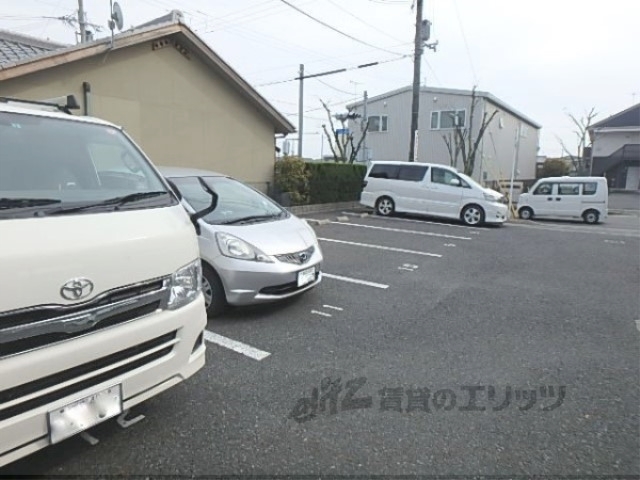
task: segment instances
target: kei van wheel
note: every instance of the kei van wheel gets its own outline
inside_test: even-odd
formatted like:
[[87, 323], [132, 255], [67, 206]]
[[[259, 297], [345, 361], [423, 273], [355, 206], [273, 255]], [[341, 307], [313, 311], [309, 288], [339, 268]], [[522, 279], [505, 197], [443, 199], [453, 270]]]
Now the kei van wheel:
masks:
[[519, 217], [524, 220], [531, 220], [533, 217], [533, 210], [528, 207], [524, 207], [519, 210]]
[[584, 211], [583, 218], [584, 222], [588, 224], [597, 224], [599, 220], [599, 214], [597, 211], [593, 210], [589, 210], [585, 212]]
[[395, 210], [395, 205], [392, 199], [388, 197], [382, 197], [376, 201], [376, 214], [383, 216], [389, 216], [393, 214]]
[[466, 225], [471, 226], [477, 226], [483, 224], [485, 220], [485, 212], [480, 206], [476, 205], [468, 205], [462, 210], [461, 215], [461, 219]]
[[206, 311], [209, 318], [213, 318], [222, 314], [227, 306], [224, 288], [220, 279], [216, 272], [209, 266], [203, 263], [202, 289], [205, 300]]

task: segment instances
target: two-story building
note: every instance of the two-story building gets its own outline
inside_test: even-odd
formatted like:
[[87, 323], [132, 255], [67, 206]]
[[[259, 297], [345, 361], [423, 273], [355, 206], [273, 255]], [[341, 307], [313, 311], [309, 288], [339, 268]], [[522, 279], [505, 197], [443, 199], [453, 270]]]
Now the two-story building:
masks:
[[632, 190], [640, 190], [640, 103], [596, 123], [588, 130], [592, 144], [591, 153], [592, 175], [607, 177], [610, 188]]
[[[484, 114], [488, 117], [497, 112], [484, 134], [480, 143], [472, 177], [485, 183], [509, 179], [515, 160], [516, 164], [515, 179], [528, 180], [536, 178], [536, 163], [539, 147], [540, 125], [489, 93], [480, 91], [475, 91], [475, 105], [473, 119], [471, 119], [472, 91], [429, 87], [420, 87], [419, 121], [417, 149], [417, 161], [450, 165], [452, 161], [444, 138], [453, 135], [456, 124], [467, 130], [471, 126], [472, 139], [477, 138]], [[411, 130], [412, 86], [408, 86], [367, 99], [366, 112], [369, 128], [366, 140], [366, 151], [361, 156], [362, 161], [388, 161], [408, 160]], [[365, 112], [364, 100], [346, 106], [350, 110], [362, 116]], [[358, 119], [350, 122], [349, 128], [357, 133], [361, 130]], [[460, 160], [455, 168], [464, 169]]]

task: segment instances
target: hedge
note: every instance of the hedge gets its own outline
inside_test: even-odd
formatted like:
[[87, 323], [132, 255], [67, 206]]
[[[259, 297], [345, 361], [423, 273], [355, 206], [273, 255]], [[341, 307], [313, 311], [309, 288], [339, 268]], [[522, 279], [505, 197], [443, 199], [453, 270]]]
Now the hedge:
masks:
[[366, 173], [366, 165], [357, 164], [332, 163], [307, 163], [307, 170], [309, 174], [309, 204], [316, 204], [355, 201], [359, 200], [362, 187], [363, 180]]

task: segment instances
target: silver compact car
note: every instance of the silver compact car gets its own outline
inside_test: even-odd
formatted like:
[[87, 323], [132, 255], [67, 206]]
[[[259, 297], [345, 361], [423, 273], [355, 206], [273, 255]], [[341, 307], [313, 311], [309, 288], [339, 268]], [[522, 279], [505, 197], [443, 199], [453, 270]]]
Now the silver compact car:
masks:
[[221, 313], [227, 305], [242, 306], [276, 301], [300, 294], [318, 285], [322, 278], [321, 269], [323, 258], [314, 230], [304, 221], [298, 218], [255, 189], [231, 177], [208, 171], [172, 167], [168, 168], [159, 167], [160, 171], [175, 190], [186, 210], [190, 213], [198, 234], [200, 253], [203, 269], [203, 288], [208, 316], [212, 317]]

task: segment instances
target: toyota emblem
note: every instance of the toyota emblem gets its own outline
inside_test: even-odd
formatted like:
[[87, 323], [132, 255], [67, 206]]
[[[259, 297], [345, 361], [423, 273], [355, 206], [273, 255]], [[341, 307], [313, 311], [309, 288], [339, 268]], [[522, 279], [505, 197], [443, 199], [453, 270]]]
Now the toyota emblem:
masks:
[[61, 288], [60, 293], [63, 298], [72, 301], [76, 301], [87, 297], [92, 293], [94, 286], [90, 280], [85, 278], [75, 278], [65, 283]]

